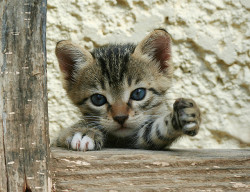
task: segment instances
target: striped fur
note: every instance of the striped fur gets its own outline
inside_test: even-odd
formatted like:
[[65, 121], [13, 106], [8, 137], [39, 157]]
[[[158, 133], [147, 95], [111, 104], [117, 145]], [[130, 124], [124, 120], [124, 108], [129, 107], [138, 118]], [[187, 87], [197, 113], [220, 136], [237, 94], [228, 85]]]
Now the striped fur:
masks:
[[[171, 39], [168, 33], [163, 30], [156, 30], [151, 33], [137, 45], [132, 44], [114, 45], [109, 45], [101, 47], [89, 52], [74, 44], [69, 41], [61, 41], [57, 44], [56, 53], [62, 74], [63, 80], [63, 86], [72, 102], [78, 107], [82, 113], [82, 120], [64, 131], [60, 134], [57, 140], [56, 146], [69, 147], [75, 150], [81, 149], [86, 151], [90, 145], [92, 147], [88, 150], [101, 149], [103, 146], [114, 147], [145, 148], [146, 149], [162, 149], [169, 146], [178, 138], [184, 134], [193, 136], [198, 132], [200, 121], [200, 115], [198, 107], [193, 100], [183, 99], [176, 100], [173, 111], [168, 111], [168, 93], [171, 83], [172, 70], [173, 68], [171, 58]], [[95, 105], [92, 98], [96, 94], [106, 97], [105, 103], [99, 106]], [[132, 93], [139, 89], [145, 90], [146, 95], [142, 99], [136, 100], [132, 97]]]

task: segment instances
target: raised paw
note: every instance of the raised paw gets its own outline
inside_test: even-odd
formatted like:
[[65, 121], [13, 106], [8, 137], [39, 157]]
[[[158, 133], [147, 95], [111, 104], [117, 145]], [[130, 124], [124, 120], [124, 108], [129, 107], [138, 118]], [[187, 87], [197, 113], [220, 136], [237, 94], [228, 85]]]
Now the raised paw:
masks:
[[102, 138], [97, 135], [91, 134], [84, 134], [80, 132], [76, 132], [72, 137], [69, 137], [66, 139], [69, 147], [70, 148], [73, 150], [80, 151], [87, 151], [96, 150], [100, 150], [103, 144]]
[[201, 120], [201, 116], [200, 111], [196, 103], [191, 99], [188, 99], [180, 98], [176, 100], [174, 104], [174, 111], [172, 120], [172, 124], [175, 130], [180, 130], [185, 134], [192, 136], [194, 136], [198, 133]]

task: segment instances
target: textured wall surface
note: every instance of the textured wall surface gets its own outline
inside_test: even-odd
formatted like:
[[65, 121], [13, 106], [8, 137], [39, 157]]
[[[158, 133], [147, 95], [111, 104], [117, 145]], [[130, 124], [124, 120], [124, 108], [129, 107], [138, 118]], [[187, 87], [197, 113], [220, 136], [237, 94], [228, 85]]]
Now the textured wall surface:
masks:
[[48, 2], [47, 40], [48, 68], [48, 82], [50, 129], [50, 136], [52, 140], [56, 137], [57, 133], [77, 121], [80, 117], [76, 109], [68, 100], [61, 84], [58, 64], [54, 52], [56, 42], [63, 39], [69, 39], [81, 45], [89, 50], [111, 42], [139, 42], [147, 34], [155, 28], [164, 27], [173, 37], [173, 59], [175, 67], [172, 94], [174, 98], [183, 97], [193, 98], [200, 106], [203, 116], [203, 120], [200, 133], [194, 138], [185, 137], [175, 144], [175, 147], [206, 148], [238, 148], [250, 146], [250, 0], [244, 0], [150, 0], [70, 0], [66, 1], [54, 0]]

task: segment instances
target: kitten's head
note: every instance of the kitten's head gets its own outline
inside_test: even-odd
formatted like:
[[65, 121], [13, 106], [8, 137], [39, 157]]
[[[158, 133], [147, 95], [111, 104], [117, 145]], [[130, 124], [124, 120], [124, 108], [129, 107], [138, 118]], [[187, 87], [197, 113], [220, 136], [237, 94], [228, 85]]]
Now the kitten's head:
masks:
[[166, 113], [166, 97], [165, 95], [170, 86], [172, 73], [171, 50], [171, 39], [169, 34], [163, 30], [156, 30], [152, 32], [137, 45], [130, 44], [120, 45], [110, 45], [95, 49], [92, 53], [68, 41], [59, 41], [56, 48], [56, 55], [58, 59], [63, 78], [63, 85], [73, 103], [78, 106], [89, 126], [100, 127], [114, 135], [124, 137], [132, 134], [135, 130], [140, 128], [144, 123], [153, 119], [158, 115]]

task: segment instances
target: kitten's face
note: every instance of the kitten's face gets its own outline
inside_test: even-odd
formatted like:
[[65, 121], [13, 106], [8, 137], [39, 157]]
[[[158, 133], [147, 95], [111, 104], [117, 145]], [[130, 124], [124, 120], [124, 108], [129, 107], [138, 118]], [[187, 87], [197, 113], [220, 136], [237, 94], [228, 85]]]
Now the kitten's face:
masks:
[[[158, 30], [153, 32], [141, 42], [138, 46], [130, 45], [113, 45], [107, 46], [94, 50], [92, 54], [68, 42], [61, 42], [61, 47], [57, 48], [57, 54], [61, 69], [64, 76], [64, 87], [72, 101], [78, 106], [82, 113], [84, 118], [88, 123], [90, 127], [95, 127], [102, 128], [112, 134], [118, 136], [123, 137], [131, 135], [135, 130], [140, 128], [143, 124], [161, 114], [166, 110], [165, 101], [165, 96], [166, 92], [170, 86], [171, 69], [170, 54], [170, 39], [168, 35], [165, 31]], [[162, 43], [163, 39], [167, 42]], [[162, 39], [160, 41], [157, 37]]]

